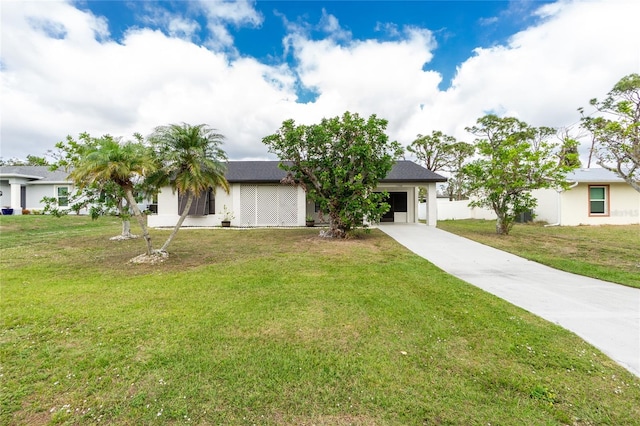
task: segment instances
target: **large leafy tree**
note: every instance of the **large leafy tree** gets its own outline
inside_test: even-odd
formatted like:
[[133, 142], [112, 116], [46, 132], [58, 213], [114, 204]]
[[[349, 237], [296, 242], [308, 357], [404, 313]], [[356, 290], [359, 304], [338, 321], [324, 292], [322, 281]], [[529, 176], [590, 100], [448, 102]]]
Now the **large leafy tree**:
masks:
[[435, 172], [444, 171], [450, 174], [447, 190], [451, 198], [462, 199], [464, 190], [462, 183], [463, 181], [460, 171], [465, 161], [472, 156], [475, 150], [473, 145], [462, 141], [458, 141], [455, 137], [447, 135], [439, 131], [432, 131], [432, 135], [417, 135], [416, 139], [407, 147], [407, 150], [415, 155], [419, 162], [428, 169]]
[[531, 194], [533, 189], [566, 187], [565, 177], [567, 172], [576, 166], [574, 161], [560, 160], [559, 154], [563, 147], [563, 143], [551, 141], [551, 136], [555, 134], [555, 130], [547, 127], [533, 127], [524, 122], [512, 117], [502, 118], [492, 114], [478, 119], [476, 125], [466, 129], [476, 137], [476, 146], [479, 158], [464, 166], [463, 170], [471, 193], [477, 197], [469, 205], [493, 209], [497, 216], [496, 229], [497, 234], [508, 234], [517, 216], [536, 207], [536, 201]]
[[227, 155], [221, 147], [225, 136], [205, 124], [193, 125], [183, 123], [156, 127], [148, 139], [152, 145], [159, 169], [147, 181], [156, 188], [167, 186], [187, 197], [185, 206], [176, 225], [166, 241], [159, 250], [165, 252], [183, 223], [195, 198], [211, 190], [215, 191], [219, 186], [228, 192], [229, 186], [225, 176]]
[[373, 115], [366, 119], [346, 111], [342, 117], [325, 118], [319, 124], [309, 125], [296, 125], [294, 120], [286, 120], [275, 134], [263, 138], [263, 143], [267, 145], [270, 152], [275, 153], [281, 160], [280, 167], [288, 173], [285, 182], [301, 185], [311, 199], [318, 203], [322, 211], [328, 212], [329, 220], [329, 230], [324, 232], [324, 236], [344, 238], [354, 228], [362, 225], [364, 219], [377, 220], [390, 208], [384, 201], [386, 194], [373, 192], [378, 182], [386, 176], [397, 159], [402, 155], [403, 149], [396, 141], [390, 141], [385, 132], [388, 122]]
[[[131, 233], [130, 220], [132, 212], [125, 198], [124, 192], [120, 186], [109, 180], [102, 180], [89, 183], [85, 182], [81, 187], [75, 186], [74, 192], [69, 194], [67, 207], [62, 208], [57, 205], [58, 200], [54, 197], [44, 197], [42, 201], [45, 205], [45, 212], [58, 216], [63, 216], [72, 211], [77, 213], [81, 210], [86, 208], [93, 219], [97, 219], [100, 215], [118, 214], [122, 222], [122, 230], [120, 235], [111, 239], [127, 239], [137, 237]], [[80, 134], [77, 139], [69, 136], [63, 141], [58, 142], [55, 146], [55, 150], [49, 153], [54, 160], [49, 166], [51, 170], [61, 169], [70, 172], [80, 164], [90, 152], [96, 151], [101, 143], [101, 138], [95, 138], [86, 132]], [[140, 191], [140, 181], [136, 180], [136, 196]], [[133, 137], [141, 144], [141, 136], [137, 134]], [[106, 139], [112, 136], [105, 136]]]
[[94, 140], [82, 149], [82, 154], [74, 164], [69, 176], [73, 181], [75, 186], [81, 189], [87, 187], [96, 187], [100, 188], [110, 184], [115, 184], [122, 191], [142, 230], [146, 245], [146, 254], [150, 256], [153, 252], [151, 239], [146, 224], [146, 219], [138, 207], [134, 195], [134, 188], [136, 181], [155, 171], [156, 165], [148, 149], [139, 141], [134, 142], [130, 141], [122, 142], [108, 135]]
[[589, 102], [600, 114], [596, 116], [585, 116], [582, 108], [578, 109], [582, 114], [582, 126], [592, 134], [593, 140], [592, 152], [596, 156], [597, 162], [600, 166], [617, 174], [633, 187], [636, 191], [640, 192], [640, 74], [631, 74], [624, 77], [616, 84], [603, 101], [593, 99]]
[[416, 155], [417, 160], [428, 169], [435, 172], [438, 171], [449, 170], [455, 166], [455, 161], [456, 157], [455, 153], [457, 141], [455, 137], [447, 135], [440, 131], [432, 131], [431, 135], [424, 135], [418, 134], [416, 138], [407, 148], [408, 151]]

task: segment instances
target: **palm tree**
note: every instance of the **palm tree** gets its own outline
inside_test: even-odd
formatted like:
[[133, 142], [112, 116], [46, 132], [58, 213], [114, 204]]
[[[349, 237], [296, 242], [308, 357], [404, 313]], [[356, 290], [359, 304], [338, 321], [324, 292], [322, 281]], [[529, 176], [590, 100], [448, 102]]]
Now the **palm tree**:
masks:
[[228, 194], [229, 186], [225, 177], [226, 165], [222, 162], [227, 160], [226, 153], [220, 147], [225, 137], [206, 124], [194, 125], [183, 123], [157, 127], [149, 138], [154, 150], [159, 166], [158, 170], [149, 180], [155, 187], [170, 186], [173, 190], [185, 195], [187, 199], [186, 204], [172, 232], [159, 251], [165, 251], [182, 225], [195, 198], [210, 190], [215, 191], [217, 187], [222, 187]]
[[151, 255], [153, 250], [145, 219], [137, 205], [133, 192], [136, 177], [143, 177], [157, 168], [149, 149], [139, 142], [128, 142], [122, 143], [108, 135], [96, 140], [96, 145], [88, 147], [69, 176], [77, 187], [81, 189], [94, 184], [100, 186], [111, 182], [122, 188], [126, 199], [141, 227], [147, 248], [147, 255]]

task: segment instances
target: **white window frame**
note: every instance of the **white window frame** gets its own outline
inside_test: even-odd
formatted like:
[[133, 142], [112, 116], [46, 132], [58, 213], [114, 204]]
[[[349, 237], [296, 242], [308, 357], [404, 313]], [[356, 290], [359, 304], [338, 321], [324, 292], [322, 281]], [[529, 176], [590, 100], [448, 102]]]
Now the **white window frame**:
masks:
[[[56, 186], [54, 190], [54, 196], [57, 202], [58, 207], [63, 207], [67, 208], [70, 207], [69, 198], [70, 200], [71, 192], [71, 187], [68, 185], [59, 185], [61, 186]], [[66, 189], [66, 195], [60, 195], [60, 190], [62, 189]], [[60, 201], [61, 198], [66, 198], [66, 204], [61, 204]]]

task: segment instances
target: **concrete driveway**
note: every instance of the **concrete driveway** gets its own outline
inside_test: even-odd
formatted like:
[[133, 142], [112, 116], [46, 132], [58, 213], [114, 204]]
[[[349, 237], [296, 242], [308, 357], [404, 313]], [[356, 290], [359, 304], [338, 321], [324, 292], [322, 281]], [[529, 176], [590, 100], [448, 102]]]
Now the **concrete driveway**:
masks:
[[463, 280], [573, 332], [599, 349], [625, 368], [640, 377], [640, 290], [557, 270], [475, 242], [448, 232], [421, 224], [381, 224], [378, 228], [415, 253], [421, 256], [445, 271]]

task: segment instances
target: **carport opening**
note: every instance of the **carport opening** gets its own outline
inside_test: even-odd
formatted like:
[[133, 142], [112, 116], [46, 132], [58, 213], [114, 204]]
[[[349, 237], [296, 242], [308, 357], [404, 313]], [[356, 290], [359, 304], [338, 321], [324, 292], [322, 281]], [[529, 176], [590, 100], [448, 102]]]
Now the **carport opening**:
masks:
[[385, 201], [387, 203], [390, 205], [390, 209], [381, 217], [381, 222], [393, 222], [400, 221], [396, 218], [404, 215], [404, 222], [406, 222], [406, 217], [408, 209], [408, 201], [407, 192], [390, 192], [388, 196]]

